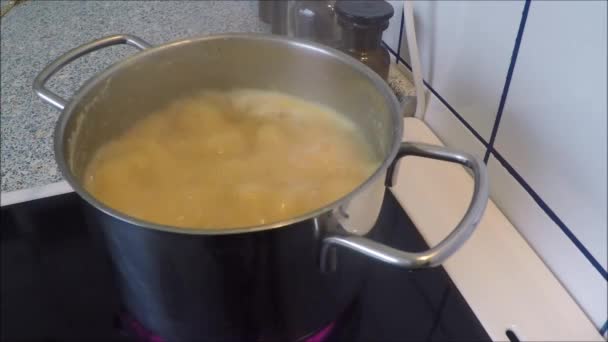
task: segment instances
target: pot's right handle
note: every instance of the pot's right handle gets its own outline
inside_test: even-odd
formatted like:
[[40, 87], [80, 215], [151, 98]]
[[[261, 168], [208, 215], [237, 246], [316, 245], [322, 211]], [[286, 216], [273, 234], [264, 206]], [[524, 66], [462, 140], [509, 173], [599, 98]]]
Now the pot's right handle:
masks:
[[470, 205], [464, 216], [453, 231], [437, 245], [423, 252], [408, 252], [399, 250], [361, 236], [350, 235], [344, 236], [329, 236], [323, 239], [323, 244], [321, 252], [321, 266], [323, 270], [331, 269], [331, 258], [329, 254], [330, 249], [335, 246], [341, 246], [347, 248], [383, 262], [407, 269], [414, 269], [438, 266], [462, 246], [476, 228], [484, 212], [488, 199], [488, 182], [485, 164], [478, 158], [472, 155], [442, 147], [427, 144], [403, 142], [394, 161], [387, 173], [387, 186], [391, 186], [394, 166], [399, 159], [406, 156], [415, 156], [441, 160], [460, 164], [468, 168], [473, 172], [474, 180], [474, 190]]
[[38, 96], [61, 111], [66, 106], [67, 101], [60, 96], [45, 87], [46, 81], [67, 64], [84, 55], [89, 53], [112, 45], [125, 44], [138, 48], [140, 50], [144, 50], [151, 47], [151, 45], [139, 38], [134, 36], [121, 34], [110, 36], [96, 40], [80, 46], [69, 51], [55, 60], [44, 69], [36, 78], [33, 85], [33, 89]]

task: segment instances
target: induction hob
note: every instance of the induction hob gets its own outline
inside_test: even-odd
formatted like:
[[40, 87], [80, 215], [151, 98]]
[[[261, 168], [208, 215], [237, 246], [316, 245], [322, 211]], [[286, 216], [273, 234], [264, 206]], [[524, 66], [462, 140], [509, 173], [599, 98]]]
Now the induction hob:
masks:
[[[74, 192], [1, 208], [0, 340], [39, 340], [43, 341], [86, 340], [112, 340], [135, 341], [156, 338], [143, 336], [133, 329], [133, 322], [126, 322], [119, 292], [114, 282], [109, 257], [86, 228], [82, 202]], [[370, 260], [373, 264], [363, 289], [354, 302], [316, 341], [490, 341], [489, 337], [443, 268], [409, 271], [392, 267]], [[378, 240], [398, 248], [416, 251], [428, 248], [423, 239], [391, 193], [387, 191], [380, 216], [374, 229]]]

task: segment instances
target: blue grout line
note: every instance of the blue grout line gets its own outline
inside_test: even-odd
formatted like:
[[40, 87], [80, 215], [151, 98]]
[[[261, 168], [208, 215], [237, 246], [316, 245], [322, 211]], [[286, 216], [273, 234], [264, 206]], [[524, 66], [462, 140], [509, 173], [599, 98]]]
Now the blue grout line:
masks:
[[397, 60], [401, 59], [400, 58], [398, 54], [389, 46], [390, 45], [383, 41], [382, 42], [383, 44], [396, 59]]
[[563, 222], [555, 213], [542, 199], [523, 178], [496, 150], [492, 149], [492, 154], [515, 180], [524, 188], [537, 204], [545, 213], [562, 231], [580, 251], [598, 272], [602, 275], [605, 280], [608, 280], [608, 272], [603, 267], [579, 240], [575, 235]]
[[602, 336], [608, 331], [608, 319], [600, 329], [599, 331]]
[[[423, 79], [425, 85], [476, 138], [487, 148], [490, 149], [491, 152], [502, 165], [515, 179], [534, 200], [550, 219], [560, 228], [598, 272], [602, 275], [604, 279], [608, 280], [608, 273], [586, 248], [576, 237], [572, 232], [547, 205], [531, 187], [499, 153], [483, 139], [479, 133], [450, 105]], [[411, 66], [391, 49], [388, 44], [384, 44], [392, 55], [394, 55], [396, 59], [402, 63], [411, 71]]]
[[[397, 48], [396, 57], [400, 56], [401, 49], [402, 43], [403, 32], [404, 24], [404, 13], [402, 10], [401, 13], [400, 29], [399, 33], [398, 44]], [[400, 59], [398, 58], [396, 58], [397, 64], [398, 64]]]
[[488, 147], [488, 143], [485, 140], [467, 121], [442, 97], [424, 80], [423, 81], [424, 83], [431, 92], [442, 102], [459, 121], [484, 145], [484, 147]]
[[493, 150], [495, 141], [499, 127], [510, 86], [522, 39], [526, 23], [531, 2], [530, 0], [526, 0], [523, 9], [519, 27], [515, 41], [510, 63], [507, 74], [500, 101], [493, 128], [491, 134], [488, 148], [486, 150], [484, 158], [484, 162], [487, 164], [491, 151]]
[[[448, 108], [451, 112], [486, 148], [489, 144], [483, 138], [462, 116], [458, 113], [456, 111], [443, 97], [430, 86], [424, 79], [423, 82], [430, 91]], [[393, 50], [387, 45], [389, 44], [384, 43], [389, 52], [395, 56], [396, 60], [402, 62], [411, 72], [411, 66]]]

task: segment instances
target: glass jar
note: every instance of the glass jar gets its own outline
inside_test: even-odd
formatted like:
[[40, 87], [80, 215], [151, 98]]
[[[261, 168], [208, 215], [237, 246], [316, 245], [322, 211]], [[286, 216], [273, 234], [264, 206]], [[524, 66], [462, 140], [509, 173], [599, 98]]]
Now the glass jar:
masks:
[[394, 11], [391, 5], [386, 1], [382, 0], [360, 1], [354, 1], [338, 0], [335, 5], [335, 11], [337, 15], [337, 20], [342, 30], [340, 49], [364, 63], [386, 80], [388, 79], [388, 75], [390, 63], [390, 56], [388, 51], [382, 44], [382, 33], [388, 27], [389, 19], [393, 16]]
[[317, 42], [334, 47], [337, 47], [340, 40], [340, 26], [338, 25], [336, 15], [334, 10], [335, 0], [302, 0], [296, 2], [293, 9], [294, 23], [294, 36], [298, 38], [308, 39]]

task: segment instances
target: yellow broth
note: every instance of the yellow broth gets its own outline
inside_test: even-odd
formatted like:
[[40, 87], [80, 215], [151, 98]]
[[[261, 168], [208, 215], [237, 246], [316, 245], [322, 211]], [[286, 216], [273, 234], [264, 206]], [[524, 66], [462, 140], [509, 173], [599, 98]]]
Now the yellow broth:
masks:
[[379, 164], [354, 124], [344, 116], [326, 107], [297, 98], [274, 92], [253, 90], [238, 90], [227, 92], [205, 92], [179, 100], [139, 121], [118, 138], [102, 146], [96, 153], [85, 172], [85, 188], [101, 202], [123, 213], [146, 221], [178, 227], [198, 229], [213, 229], [247, 227], [275, 222], [301, 215], [319, 208], [344, 196], [366, 180]]

